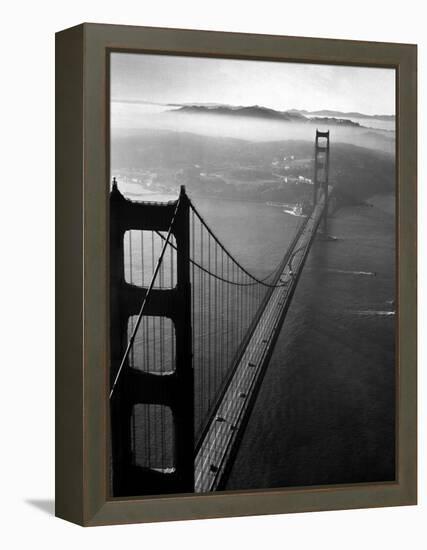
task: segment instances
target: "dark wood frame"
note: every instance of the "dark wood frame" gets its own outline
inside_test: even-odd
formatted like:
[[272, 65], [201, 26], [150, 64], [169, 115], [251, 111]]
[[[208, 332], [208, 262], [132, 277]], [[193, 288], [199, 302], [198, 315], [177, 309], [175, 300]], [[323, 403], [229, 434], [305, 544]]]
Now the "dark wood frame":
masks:
[[[417, 495], [416, 268], [417, 86], [417, 50], [415, 45], [335, 40], [92, 24], [84, 24], [56, 34], [56, 377], [56, 516], [83, 525], [95, 525], [266, 514], [415, 504]], [[397, 251], [398, 263], [397, 422], [397, 478], [395, 482], [214, 493], [116, 499], [108, 498], [108, 366], [109, 362], [108, 311], [108, 164], [109, 160], [108, 125], [108, 54], [111, 50], [352, 65], [396, 68], [397, 86]]]

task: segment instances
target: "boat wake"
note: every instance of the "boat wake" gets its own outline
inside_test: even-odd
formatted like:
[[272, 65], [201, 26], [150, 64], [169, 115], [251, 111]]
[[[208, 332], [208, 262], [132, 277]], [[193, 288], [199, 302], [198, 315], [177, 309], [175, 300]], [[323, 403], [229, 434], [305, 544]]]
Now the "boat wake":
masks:
[[345, 274], [363, 276], [375, 277], [376, 276], [376, 272], [362, 271], [340, 270], [342, 269], [327, 269], [328, 272], [334, 273]]
[[386, 317], [391, 316], [395, 316], [395, 311], [391, 311], [373, 310], [362, 310], [353, 312], [357, 315], [364, 316], [384, 316]]

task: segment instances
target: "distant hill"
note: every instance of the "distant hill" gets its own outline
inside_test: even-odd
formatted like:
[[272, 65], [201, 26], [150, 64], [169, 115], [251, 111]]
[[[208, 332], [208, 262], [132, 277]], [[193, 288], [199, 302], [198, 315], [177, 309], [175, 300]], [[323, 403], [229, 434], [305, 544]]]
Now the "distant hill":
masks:
[[379, 114], [371, 115], [365, 114], [358, 112], [344, 112], [333, 110], [325, 110], [311, 111], [293, 109], [287, 112], [302, 114], [303, 116], [308, 115], [312, 116], [345, 118], [347, 117], [365, 119], [373, 119], [383, 121], [395, 121], [395, 115], [377, 115]]
[[319, 117], [309, 118], [300, 112], [295, 110], [287, 111], [279, 111], [269, 108], [257, 105], [249, 106], [236, 106], [212, 104], [191, 104], [189, 105], [183, 105], [172, 111], [176, 113], [191, 114], [199, 114], [220, 115], [246, 117], [282, 121], [286, 122], [311, 123], [326, 123], [329, 125], [334, 125], [360, 127], [359, 123], [344, 118], [326, 117]]
[[372, 115], [358, 112], [347, 112], [326, 109], [311, 111], [304, 109], [291, 109], [284, 111], [280, 111], [270, 108], [257, 105], [248, 106], [234, 105], [210, 102], [174, 103], [169, 103], [165, 104], [141, 99], [117, 98], [112, 98], [112, 103], [125, 103], [151, 105], [162, 105], [166, 107], [173, 107], [176, 112], [193, 112], [219, 114], [228, 114], [242, 116], [251, 116], [265, 118], [276, 118], [289, 121], [295, 120], [299, 121], [308, 119], [309, 120], [313, 117], [328, 117], [330, 120], [337, 119], [342, 122], [343, 119], [354, 118], [393, 122], [395, 119], [395, 115], [376, 114]]
[[348, 126], [357, 127], [361, 128], [363, 126], [358, 123], [345, 118], [327, 117], [319, 116], [315, 116], [307, 119], [310, 123], [317, 123], [330, 126], [331, 125]]
[[306, 118], [301, 115], [294, 113], [281, 112], [276, 110], [256, 105], [244, 107], [244, 106], [212, 105], [184, 105], [175, 110], [175, 112], [197, 114], [210, 114], [234, 116], [246, 116], [267, 119], [275, 119], [289, 121], [300, 121]]

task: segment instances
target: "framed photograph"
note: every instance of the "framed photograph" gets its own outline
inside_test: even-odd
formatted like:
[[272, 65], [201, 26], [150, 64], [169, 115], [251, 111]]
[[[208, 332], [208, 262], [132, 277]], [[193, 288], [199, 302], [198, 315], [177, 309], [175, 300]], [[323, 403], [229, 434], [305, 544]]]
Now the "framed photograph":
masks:
[[91, 24], [84, 24], [56, 34], [56, 88], [57, 336], [56, 345], [56, 514], [81, 526], [416, 504], [416, 414], [416, 46], [409, 45]]

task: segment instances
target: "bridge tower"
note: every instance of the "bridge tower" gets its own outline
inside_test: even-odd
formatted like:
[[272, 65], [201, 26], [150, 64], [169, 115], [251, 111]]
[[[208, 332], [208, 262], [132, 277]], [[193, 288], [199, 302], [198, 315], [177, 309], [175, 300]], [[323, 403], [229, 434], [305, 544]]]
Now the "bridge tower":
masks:
[[[167, 203], [147, 203], [130, 201], [121, 194], [114, 178], [110, 199], [110, 328], [111, 382], [115, 379], [128, 343], [128, 325], [130, 316], [138, 315], [148, 288], [126, 283], [124, 265], [124, 236], [128, 230], [153, 231], [168, 231], [175, 216], [172, 230], [177, 248], [176, 261], [177, 284], [173, 289], [152, 288], [143, 314], [149, 316], [166, 317], [172, 320], [175, 333], [175, 368], [172, 372], [159, 374], [136, 369], [125, 362], [110, 399], [112, 480], [113, 496], [194, 492], [194, 384], [192, 358], [191, 299], [190, 270], [190, 243], [189, 200], [182, 185], [178, 208], [175, 201]], [[164, 469], [143, 467], [135, 464], [131, 425], [134, 409], [137, 405], [170, 407], [173, 420], [173, 468]]]
[[319, 197], [319, 188], [322, 188], [324, 195], [325, 204], [323, 218], [323, 230], [325, 234], [327, 231], [328, 205], [328, 192], [329, 170], [329, 131], [322, 132], [316, 129], [315, 148], [314, 177], [314, 186], [313, 207], [316, 205]]

